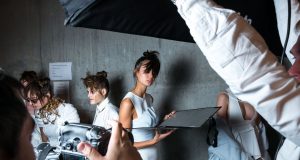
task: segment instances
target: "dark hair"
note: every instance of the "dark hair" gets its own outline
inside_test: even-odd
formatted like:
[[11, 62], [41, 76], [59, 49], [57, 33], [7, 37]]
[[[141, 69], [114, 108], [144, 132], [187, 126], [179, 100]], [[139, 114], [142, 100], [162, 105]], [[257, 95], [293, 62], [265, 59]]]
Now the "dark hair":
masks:
[[0, 128], [1, 132], [0, 141], [0, 158], [13, 159], [17, 154], [19, 152], [20, 146], [18, 145], [21, 132], [26, 119], [29, 115], [27, 111], [23, 100], [22, 99], [19, 88], [23, 87], [18, 80], [9, 76], [2, 72], [0, 75], [0, 111], [1, 109], [0, 116]]
[[[145, 65], [146, 67], [146, 73], [148, 73], [152, 70], [154, 78], [155, 76], [156, 78], [159, 73], [160, 69], [160, 62], [157, 55], [160, 53], [156, 51], [147, 51], [145, 52], [144, 52], [142, 57], [141, 57], [136, 61], [134, 69], [135, 71], [139, 70], [142, 65]], [[144, 61], [148, 61], [148, 62], [143, 64]], [[134, 75], [135, 77], [135, 72]]]
[[[36, 95], [39, 100], [42, 101], [43, 97], [47, 97], [49, 98], [49, 100], [47, 104], [43, 104], [42, 108], [39, 109], [39, 114], [41, 118], [45, 118], [48, 122], [45, 123], [52, 123], [53, 125], [54, 121], [52, 119], [52, 122], [49, 118], [50, 113], [59, 116], [58, 111], [56, 110], [59, 106], [60, 104], [64, 103], [64, 100], [59, 98], [60, 97], [53, 97], [52, 86], [51, 88], [50, 80], [47, 76], [46, 78], [39, 79], [38, 81], [34, 81], [27, 86], [25, 87], [24, 92], [26, 96], [27, 96], [30, 91], [30, 95]], [[49, 93], [50, 95], [50, 97], [48, 97], [48, 95]]]
[[105, 71], [100, 71], [102, 72], [97, 72], [97, 74], [95, 75], [90, 75], [88, 72], [87, 75], [85, 78], [82, 78], [83, 82], [83, 84], [84, 84], [86, 88], [90, 88], [92, 90], [106, 89], [107, 90], [107, 94], [109, 93], [110, 85], [109, 87], [109, 82], [107, 78], [107, 72]]
[[28, 82], [29, 83], [30, 83], [37, 80], [38, 78], [37, 73], [34, 71], [24, 71], [21, 75], [20, 80], [19, 78], [20, 81], [24, 80]]
[[50, 80], [47, 76], [46, 78], [42, 78], [38, 80], [34, 81], [24, 88], [24, 93], [26, 97], [30, 91], [31, 96], [32, 95], [36, 95], [39, 100], [43, 100], [41, 99], [46, 96], [49, 92], [50, 96], [50, 99], [53, 95], [52, 88], [50, 82]]

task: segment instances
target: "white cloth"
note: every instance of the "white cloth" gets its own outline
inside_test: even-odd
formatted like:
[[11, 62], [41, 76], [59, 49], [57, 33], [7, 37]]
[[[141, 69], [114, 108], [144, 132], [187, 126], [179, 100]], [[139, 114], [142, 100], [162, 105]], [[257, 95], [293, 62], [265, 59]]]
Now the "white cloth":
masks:
[[254, 114], [251, 120], [244, 120], [242, 112], [240, 107], [239, 100], [232, 94], [230, 90], [227, 89], [227, 93], [229, 98], [228, 109], [227, 111], [228, 115], [228, 124], [230, 127], [235, 140], [237, 140], [245, 152], [246, 152], [250, 155], [255, 159], [262, 158], [265, 160], [271, 160], [267, 151], [269, 145], [266, 136], [265, 128], [263, 124], [263, 123], [260, 122], [257, 126], [255, 121], [257, 117], [257, 113]]
[[[157, 124], [157, 117], [154, 110], [153, 105], [152, 99], [151, 95], [146, 93], [144, 97], [140, 97], [131, 92], [129, 92], [125, 95], [124, 99], [129, 98], [133, 104], [134, 107], [137, 114], [137, 118], [132, 120], [132, 128], [149, 127], [155, 127]], [[153, 139], [155, 133], [153, 130], [137, 129], [133, 129], [132, 132], [134, 139], [135, 142], [139, 142]], [[158, 158], [157, 155], [157, 149], [155, 145], [153, 146], [141, 149], [138, 150], [143, 160], [155, 160]]]
[[79, 123], [80, 121], [79, 116], [76, 109], [74, 108], [72, 104], [66, 103], [61, 103], [57, 109], [56, 108], [58, 115], [54, 115], [54, 114], [49, 115], [49, 119], [52, 120], [53, 120], [53, 124], [49, 123], [45, 123], [47, 121], [46, 119], [42, 119], [44, 123], [45, 124], [42, 126], [45, 134], [48, 138], [49, 142], [51, 146], [55, 146], [59, 145], [59, 141], [60, 126], [62, 126], [65, 122], [74, 123]]
[[218, 146], [216, 147], [209, 146], [208, 151], [208, 159], [211, 160], [253, 160], [253, 158], [248, 153], [244, 151], [240, 145], [234, 138], [230, 129], [228, 125], [224, 120], [220, 118], [216, 118], [216, 126], [218, 130], [217, 141]]
[[108, 98], [105, 98], [101, 103], [97, 105], [96, 112], [94, 117], [93, 124], [94, 125], [100, 126], [105, 128], [107, 129], [112, 127], [107, 123], [109, 119], [110, 120], [114, 120], [117, 121], [119, 120], [118, 109], [118, 108], [111, 103], [110, 102]]
[[35, 148], [40, 144], [42, 143], [41, 135], [39, 126], [37, 125], [38, 123], [34, 115], [31, 115], [34, 121], [35, 121], [35, 125], [34, 129], [32, 133], [31, 143], [32, 143], [33, 148]]
[[280, 149], [278, 153], [277, 154], [276, 160], [299, 160], [300, 158], [300, 147], [296, 145], [294, 145], [296, 144], [290, 141], [291, 140], [286, 139]]
[[265, 160], [271, 160], [267, 151], [268, 147], [268, 142], [266, 136], [265, 129], [264, 125], [260, 122], [259, 125], [256, 125], [255, 120], [257, 118], [257, 114], [254, 114], [251, 120], [244, 120], [240, 106], [239, 101], [228, 89], [227, 92], [229, 99], [227, 112], [228, 118], [226, 122], [217, 117], [216, 118], [217, 128], [219, 132], [218, 139], [218, 146], [214, 148], [214, 147], [210, 146], [208, 150], [209, 152], [209, 160], [232, 159], [237, 159], [241, 160], [256, 159], [262, 158]]
[[291, 78], [284, 67], [278, 63], [276, 57], [271, 53], [263, 39], [245, 20], [234, 11], [220, 7], [210, 0], [176, 0], [178, 11], [185, 21], [188, 26], [195, 41], [202, 51], [212, 68], [223, 78], [230, 88], [233, 93], [240, 99], [249, 102], [264, 119], [275, 129], [295, 144], [300, 145], [300, 91], [300, 87], [294, 78]]

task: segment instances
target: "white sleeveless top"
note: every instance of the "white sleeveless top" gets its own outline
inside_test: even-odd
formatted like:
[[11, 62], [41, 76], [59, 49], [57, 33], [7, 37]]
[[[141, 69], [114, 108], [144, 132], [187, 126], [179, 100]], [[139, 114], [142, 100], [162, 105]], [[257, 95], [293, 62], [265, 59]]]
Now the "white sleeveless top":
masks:
[[[123, 99], [128, 98], [130, 99], [133, 104], [137, 114], [137, 118], [132, 120], [132, 128], [149, 127], [155, 127], [157, 124], [157, 117], [154, 110], [153, 105], [152, 98], [150, 94], [145, 93], [145, 95], [143, 98], [138, 96], [131, 92], [128, 92]], [[152, 138], [156, 135], [155, 134], [154, 130], [138, 129], [132, 129], [132, 133], [134, 138], [134, 142], [139, 142], [154, 139]], [[141, 149], [138, 150], [143, 160], [157, 160], [157, 150], [156, 145]]]

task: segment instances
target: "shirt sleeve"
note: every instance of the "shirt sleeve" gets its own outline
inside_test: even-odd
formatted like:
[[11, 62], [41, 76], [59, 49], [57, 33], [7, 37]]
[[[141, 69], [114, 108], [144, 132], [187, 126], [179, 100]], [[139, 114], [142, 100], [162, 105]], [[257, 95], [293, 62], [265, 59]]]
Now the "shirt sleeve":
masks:
[[116, 106], [110, 106], [109, 109], [108, 108], [106, 115], [108, 115], [104, 117], [105, 121], [104, 119], [105, 123], [104, 122], [105, 126], [104, 126], [106, 129], [111, 128], [110, 124], [107, 122], [111, 120], [118, 121], [119, 121], [119, 117], [118, 110], [114, 107]]
[[185, 21], [190, 30], [191, 34], [210, 65], [227, 84], [235, 95], [241, 100], [249, 102], [264, 119], [275, 129], [290, 140], [300, 146], [300, 114], [299, 110], [300, 98], [300, 87], [295, 79], [290, 77], [284, 67], [276, 61], [277, 59], [268, 48], [264, 40], [254, 28], [245, 21], [242, 17], [232, 10], [226, 9], [209, 0], [202, 1], [196, 0], [177, 0], [176, 5], [179, 13]]
[[74, 105], [70, 104], [64, 103], [66, 104], [62, 104], [59, 108], [58, 111], [59, 117], [56, 123], [58, 125], [62, 125], [66, 122], [73, 123], [79, 123], [80, 121], [80, 120], [77, 110], [72, 106]]

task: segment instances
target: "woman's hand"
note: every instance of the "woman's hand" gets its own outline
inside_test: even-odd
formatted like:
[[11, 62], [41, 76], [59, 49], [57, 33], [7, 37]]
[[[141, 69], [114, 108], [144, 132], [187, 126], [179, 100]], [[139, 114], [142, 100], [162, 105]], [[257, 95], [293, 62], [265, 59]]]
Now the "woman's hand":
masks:
[[110, 122], [110, 123], [112, 127], [112, 131], [111, 136], [108, 147], [107, 152], [105, 156], [103, 156], [94, 148], [89, 144], [85, 142], [82, 142], [78, 144], [77, 148], [79, 152], [83, 153], [84, 156], [91, 160], [141, 160], [141, 158], [136, 148], [134, 147], [133, 147], [132, 143], [129, 139], [127, 132], [123, 130], [121, 123], [114, 121]]
[[166, 115], [165, 114], [164, 120], [166, 120], [171, 118], [175, 116], [176, 112], [177, 111], [172, 111], [172, 112]]
[[164, 133], [159, 133], [159, 131], [156, 131], [156, 133], [153, 139], [153, 144], [155, 144], [167, 137], [175, 131], [176, 130], [171, 130], [169, 131], [168, 131]]

